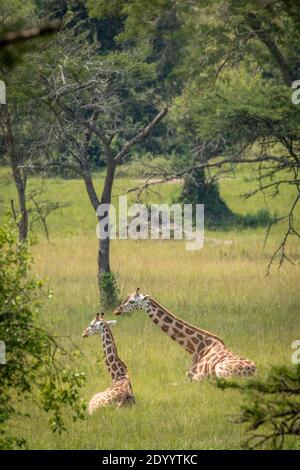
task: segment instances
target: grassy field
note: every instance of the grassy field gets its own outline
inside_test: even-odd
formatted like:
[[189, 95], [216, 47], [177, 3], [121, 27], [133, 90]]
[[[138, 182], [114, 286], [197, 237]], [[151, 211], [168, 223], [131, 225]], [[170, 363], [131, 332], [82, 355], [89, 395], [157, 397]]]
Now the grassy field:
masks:
[[[241, 355], [251, 358], [257, 363], [259, 373], [262, 377], [273, 364], [291, 364], [292, 342], [300, 337], [299, 250], [293, 240], [290, 249], [298, 264], [294, 266], [285, 264], [279, 273], [274, 268], [271, 276], [265, 276], [267, 263], [283, 227], [277, 227], [272, 235], [266, 250], [262, 253], [262, 245], [265, 228], [211, 232], [205, 232], [208, 237], [233, 240], [229, 246], [207, 243], [201, 251], [186, 251], [183, 241], [140, 241], [118, 240], [112, 242], [112, 267], [117, 274], [122, 297], [126, 295], [138, 286], [177, 315], [198, 326], [216, 333], [224, 339], [226, 345]], [[245, 434], [245, 428], [232, 424], [232, 415], [238, 412], [242, 397], [235, 391], [221, 391], [208, 382], [186, 383], [185, 373], [190, 363], [189, 355], [172, 341], [141, 312], [137, 311], [120, 318], [113, 329], [120, 356], [128, 365], [137, 402], [131, 409], [103, 409], [93, 416], [75, 423], [66, 415], [68, 430], [61, 436], [53, 435], [46, 424], [47, 418], [32, 404], [27, 404], [31, 417], [21, 423], [17, 419], [11, 426], [27, 439], [29, 448], [62, 449], [238, 449]], [[48, 279], [48, 285], [54, 292], [52, 299], [47, 300], [43, 310], [43, 321], [58, 333], [69, 334], [84, 353], [76, 366], [86, 373], [87, 381], [82, 393], [84, 399], [89, 400], [93, 394], [104, 389], [111, 383], [104, 366], [101, 344], [98, 337], [81, 340], [81, 334], [98, 309], [98, 297], [96, 277], [97, 240], [95, 233], [96, 220], [88, 202], [83, 185], [80, 180], [62, 180], [58, 178], [47, 181], [45, 199], [72, 203], [69, 207], [58, 210], [49, 217], [50, 243], [45, 241], [40, 227], [35, 227], [33, 251], [35, 261], [34, 271], [39, 277]], [[265, 207], [272, 213], [283, 214], [287, 204], [293, 195], [287, 194], [278, 199], [265, 199], [260, 195], [246, 202], [238, 196], [254, 186], [255, 176], [250, 169], [237, 176], [237, 180], [224, 180], [221, 186], [222, 196], [234, 211], [241, 214], [254, 213]], [[15, 194], [8, 170], [2, 170], [0, 177], [2, 215], [9, 206], [9, 201]], [[161, 195], [151, 195], [149, 201], [170, 201], [180, 189], [178, 183], [161, 187]], [[115, 182], [114, 195], [122, 194], [133, 182], [121, 177]], [[40, 183], [37, 179], [31, 179], [30, 184], [33, 188]], [[292, 439], [287, 441], [287, 447], [296, 447]], [[103, 181], [100, 175], [97, 184], [100, 188]]]

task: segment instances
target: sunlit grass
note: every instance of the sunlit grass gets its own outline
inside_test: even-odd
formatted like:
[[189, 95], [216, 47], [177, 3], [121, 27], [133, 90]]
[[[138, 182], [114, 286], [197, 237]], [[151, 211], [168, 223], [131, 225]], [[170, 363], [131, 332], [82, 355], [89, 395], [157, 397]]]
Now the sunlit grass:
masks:
[[[112, 242], [112, 267], [117, 274], [122, 297], [139, 286], [143, 292], [151, 295], [175, 314], [196, 325], [220, 335], [228, 346], [237, 353], [252, 359], [257, 363], [259, 373], [262, 377], [272, 364], [291, 364], [292, 342], [299, 337], [300, 327], [299, 306], [300, 302], [299, 277], [299, 266], [284, 265], [280, 272], [274, 269], [271, 276], [265, 276], [267, 263], [279, 235], [275, 230], [265, 251], [261, 251], [265, 228], [240, 231], [236, 229], [224, 232], [206, 232], [207, 238], [230, 239], [233, 243], [227, 246], [208, 241], [201, 251], [186, 251], [184, 241], [143, 241], [117, 240]], [[199, 449], [238, 448], [245, 435], [245, 428], [232, 424], [232, 415], [238, 412], [241, 401], [240, 393], [231, 390], [221, 391], [208, 382], [187, 383], [184, 375], [192, 358], [155, 326], [143, 312], [138, 311], [118, 319], [114, 333], [120, 356], [128, 365], [137, 404], [129, 409], [105, 409], [75, 424], [67, 414], [67, 432], [61, 436], [53, 435], [46, 424], [47, 417], [32, 404], [23, 404], [23, 411], [30, 411], [30, 418], [12, 423], [16, 432], [26, 437], [30, 448], [131, 449], [143, 448], [156, 449]], [[54, 292], [53, 298], [46, 300], [41, 321], [60, 334], [68, 334], [80, 347], [84, 354], [75, 365], [86, 373], [87, 381], [81, 393], [86, 401], [111, 383], [105, 368], [100, 338], [81, 339], [81, 333], [99, 308], [97, 286], [97, 240], [95, 234], [95, 219], [81, 181], [54, 179], [48, 182], [45, 198], [73, 203], [70, 207], [56, 211], [49, 219], [51, 237], [49, 244], [40, 236], [32, 249], [35, 261], [34, 274], [48, 280], [48, 285]], [[244, 190], [244, 181], [234, 184], [224, 180], [221, 194], [236, 212], [243, 213], [264, 207], [263, 202], [242, 201], [237, 195]], [[14, 192], [8, 176], [1, 186], [1, 197], [7, 207]], [[116, 182], [115, 193], [122, 192], [134, 181], [121, 179]], [[166, 184], [162, 198], [170, 199], [178, 188]], [[285, 195], [282, 203], [278, 202], [277, 211], [283, 211], [287, 200]], [[291, 251], [297, 261], [297, 245], [292, 240]], [[104, 179], [100, 178], [97, 184], [101, 185]], [[107, 318], [111, 318], [110, 312], [106, 312]], [[37, 179], [29, 184], [38, 184]]]

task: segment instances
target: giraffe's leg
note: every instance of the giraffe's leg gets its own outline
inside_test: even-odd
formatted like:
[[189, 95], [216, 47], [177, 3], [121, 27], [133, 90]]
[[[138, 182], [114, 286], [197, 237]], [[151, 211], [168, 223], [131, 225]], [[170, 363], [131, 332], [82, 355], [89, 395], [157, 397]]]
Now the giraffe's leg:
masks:
[[186, 377], [188, 381], [196, 380], [195, 379], [195, 373], [189, 369], [186, 373]]
[[121, 407], [133, 405], [135, 403], [135, 399], [133, 395], [127, 396], [129, 395], [125, 395], [123, 396], [119, 396], [121, 397], [117, 399], [117, 404], [118, 408], [122, 408]]
[[215, 373], [217, 377], [230, 377], [234, 376], [243, 377], [249, 377], [255, 375], [257, 371], [255, 364], [252, 361], [239, 359], [230, 358], [224, 360], [216, 365], [215, 369]]
[[192, 376], [188, 376], [189, 372], [188, 371], [186, 375], [189, 381], [200, 381], [208, 378], [208, 374], [203, 373], [193, 374]]
[[204, 379], [208, 377], [208, 371], [206, 366], [205, 363], [198, 362], [193, 362], [192, 365], [188, 371], [187, 370], [186, 376], [189, 381], [199, 381]]

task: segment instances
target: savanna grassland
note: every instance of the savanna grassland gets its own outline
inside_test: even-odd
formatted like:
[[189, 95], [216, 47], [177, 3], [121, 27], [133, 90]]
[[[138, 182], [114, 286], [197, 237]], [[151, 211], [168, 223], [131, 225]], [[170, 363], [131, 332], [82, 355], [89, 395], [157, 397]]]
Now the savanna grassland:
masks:
[[[228, 347], [243, 356], [249, 357], [257, 363], [259, 373], [262, 377], [273, 364], [291, 364], [292, 342], [300, 337], [300, 325], [299, 252], [295, 241], [290, 241], [290, 254], [296, 262], [295, 266], [285, 263], [278, 273], [276, 265], [269, 276], [265, 276], [268, 262], [284, 226], [278, 226], [271, 234], [269, 243], [263, 252], [262, 247], [266, 227], [205, 231], [209, 239], [232, 240], [231, 244], [216, 243], [209, 240], [201, 251], [186, 251], [184, 241], [141, 241], [117, 240], [112, 242], [112, 268], [117, 273], [122, 298], [139, 286], [142, 292], [149, 294], [174, 313], [191, 323], [220, 335]], [[53, 434], [47, 425], [47, 417], [30, 402], [25, 406], [31, 417], [11, 422], [14, 429], [27, 439], [29, 449], [60, 449], [232, 449], [239, 448], [245, 436], [245, 428], [232, 423], [232, 416], [237, 413], [242, 402], [240, 393], [230, 390], [221, 391], [209, 382], [187, 383], [185, 376], [191, 357], [147, 319], [143, 312], [137, 311], [127, 316], [120, 317], [113, 330], [120, 356], [128, 365], [137, 404], [129, 409], [104, 409], [82, 421], [74, 422], [67, 417], [67, 431], [61, 436]], [[110, 379], [105, 369], [100, 338], [81, 339], [81, 334], [98, 310], [96, 221], [81, 181], [54, 178], [46, 181], [44, 199], [71, 203], [68, 207], [59, 209], [49, 216], [50, 241], [46, 242], [41, 226], [35, 225], [32, 236], [33, 274], [47, 280], [47, 285], [53, 292], [53, 296], [45, 301], [41, 322], [58, 334], [69, 335], [82, 351], [82, 356], [75, 360], [75, 366], [86, 373], [86, 383], [81, 392], [85, 400], [110, 385]], [[294, 195], [285, 193], [274, 199], [260, 195], [248, 200], [241, 199], [241, 194], [254, 187], [257, 176], [253, 170], [246, 169], [234, 179], [222, 180], [220, 193], [233, 211], [243, 215], [266, 209], [272, 214], [282, 215]], [[1, 214], [8, 210], [10, 198], [15, 197], [9, 169], [1, 171]], [[179, 191], [180, 182], [160, 187], [160, 194], [149, 194], [146, 202], [171, 202]], [[124, 194], [126, 189], [136, 183], [123, 176], [115, 180], [114, 195]], [[29, 182], [32, 189], [41, 182], [33, 177]], [[295, 447], [293, 440], [286, 440], [287, 447]], [[103, 181], [101, 175], [96, 185], [100, 188]], [[110, 312], [106, 312], [107, 318], [112, 318]]]

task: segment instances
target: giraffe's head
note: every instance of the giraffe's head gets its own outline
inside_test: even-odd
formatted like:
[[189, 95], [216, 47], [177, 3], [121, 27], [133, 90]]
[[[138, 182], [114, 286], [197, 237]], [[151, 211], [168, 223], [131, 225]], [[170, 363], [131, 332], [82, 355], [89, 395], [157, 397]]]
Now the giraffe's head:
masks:
[[117, 322], [114, 320], [107, 321], [103, 320], [103, 316], [104, 314], [97, 313], [96, 316], [86, 329], [84, 331], [82, 335], [82, 339], [83, 338], [97, 334], [102, 333], [105, 326], [106, 325], [112, 326]]
[[145, 302], [149, 297], [149, 295], [145, 295], [141, 293], [139, 288], [137, 288], [135, 292], [133, 294], [129, 294], [126, 298], [113, 312], [113, 314], [120, 315], [124, 313], [127, 313], [133, 310], [137, 309], [141, 309], [145, 306]]

